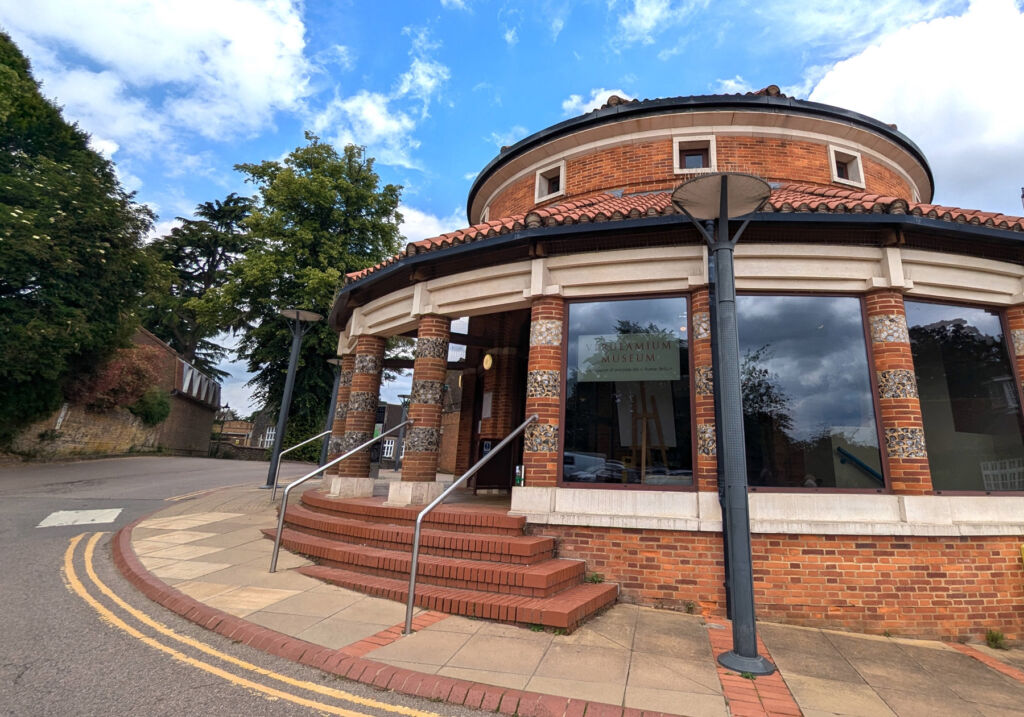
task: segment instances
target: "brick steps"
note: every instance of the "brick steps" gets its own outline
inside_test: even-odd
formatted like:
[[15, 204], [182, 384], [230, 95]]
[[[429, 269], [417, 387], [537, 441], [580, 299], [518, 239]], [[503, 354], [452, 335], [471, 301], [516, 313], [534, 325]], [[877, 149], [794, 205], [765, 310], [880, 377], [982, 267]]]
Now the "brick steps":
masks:
[[[439, 507], [426, 518], [422, 529], [415, 601], [418, 606], [440, 612], [517, 623], [541, 625], [571, 631], [593, 613], [615, 602], [618, 585], [585, 583], [585, 564], [581, 561], [560, 559], [555, 556], [556, 541], [553, 537], [524, 535], [525, 519], [488, 506], [457, 504]], [[415, 522], [421, 507], [390, 508], [373, 499], [338, 499], [316, 490], [304, 493], [299, 503], [287, 507], [282, 546], [312, 559], [316, 565], [299, 568], [299, 572], [333, 584], [375, 596], [406, 602]], [[273, 539], [274, 529], [266, 529], [263, 534]]]
[[[580, 583], [584, 576], [584, 565], [582, 561], [559, 559], [552, 559], [528, 565], [487, 562], [421, 554], [418, 566], [418, 579], [419, 583], [533, 597], [548, 597]], [[353, 545], [287, 528], [282, 535], [282, 546], [293, 552], [307, 556], [319, 564], [365, 574], [407, 580], [411, 565], [411, 554], [361, 545]], [[264, 534], [272, 538], [274, 534], [273, 529], [264, 529]]]
[[[535, 624], [572, 631], [588, 616], [614, 602], [617, 595], [617, 585], [582, 583], [551, 597], [539, 598], [437, 586], [417, 582], [415, 604], [423, 608], [452, 614], [526, 624]], [[326, 582], [372, 595], [403, 602], [408, 599], [408, 580], [371, 576], [349, 570], [320, 565], [298, 568], [299, 572]]]
[[[364, 521], [414, 526], [421, 507], [388, 507], [367, 499], [351, 499], [341, 500], [329, 497], [323, 490], [309, 490], [302, 495], [302, 504], [311, 510]], [[456, 506], [440, 506], [424, 518], [423, 529], [436, 528], [451, 532], [462, 532], [522, 535], [526, 520], [524, 516], [512, 516], [500, 511], [485, 511], [461, 509]]]
[[[455, 532], [424, 528], [421, 532], [421, 553], [457, 558], [519, 564], [531, 564], [553, 558], [555, 540], [551, 537]], [[291, 527], [324, 537], [386, 549], [411, 551], [414, 534], [413, 526], [361, 521], [309, 509], [303, 504], [288, 507], [286, 521]]]

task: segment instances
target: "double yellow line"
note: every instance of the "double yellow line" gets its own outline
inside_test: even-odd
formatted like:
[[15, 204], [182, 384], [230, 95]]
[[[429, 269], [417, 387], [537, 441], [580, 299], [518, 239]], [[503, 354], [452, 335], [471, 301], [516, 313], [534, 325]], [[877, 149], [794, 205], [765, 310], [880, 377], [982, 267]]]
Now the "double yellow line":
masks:
[[[311, 682], [297, 679], [263, 668], [220, 651], [203, 642], [178, 633], [131, 606], [114, 593], [97, 575], [93, 566], [95, 547], [104, 533], [92, 533], [86, 544], [83, 557], [86, 574], [93, 585], [119, 608], [159, 635], [171, 639], [237, 668], [306, 692], [376, 710], [408, 717], [441, 717], [435, 713], [389, 704]], [[311, 699], [248, 679], [210, 663], [190, 656], [146, 634], [127, 623], [93, 596], [79, 578], [74, 565], [75, 550], [87, 534], [83, 533], [71, 539], [65, 552], [62, 571], [67, 587], [95, 610], [103, 621], [119, 629], [143, 643], [172, 657], [182, 663], [216, 676], [234, 685], [254, 691], [270, 699], [282, 699], [323, 713], [345, 717], [371, 717], [366, 713], [353, 711]]]

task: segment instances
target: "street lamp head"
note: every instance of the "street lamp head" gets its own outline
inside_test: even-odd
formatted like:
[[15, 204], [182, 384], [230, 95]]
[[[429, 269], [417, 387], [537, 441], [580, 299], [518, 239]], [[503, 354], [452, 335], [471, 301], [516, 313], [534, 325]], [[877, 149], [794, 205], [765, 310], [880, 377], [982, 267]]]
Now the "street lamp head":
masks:
[[726, 218], [738, 217], [757, 211], [770, 198], [771, 186], [761, 178], [745, 173], [727, 172], [704, 174], [681, 184], [673, 192], [671, 198], [672, 204], [696, 220], [713, 220], [721, 218], [721, 199], [723, 178], [728, 181]]
[[314, 323], [322, 320], [323, 316], [315, 312], [299, 309], [284, 309], [279, 312], [279, 314], [289, 319], [309, 323]]

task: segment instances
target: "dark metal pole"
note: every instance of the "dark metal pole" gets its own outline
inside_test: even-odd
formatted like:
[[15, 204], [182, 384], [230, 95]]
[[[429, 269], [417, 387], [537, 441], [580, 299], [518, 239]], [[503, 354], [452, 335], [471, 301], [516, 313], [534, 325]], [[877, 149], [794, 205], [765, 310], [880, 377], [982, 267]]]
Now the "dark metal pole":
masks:
[[[332, 430], [337, 406], [337, 396], [340, 384], [341, 370], [340, 365], [336, 365], [333, 385], [327, 418], [324, 430], [327, 431]], [[329, 446], [332, 435], [324, 436], [323, 443], [319, 460], [319, 465], [324, 465], [327, 461]]]
[[265, 488], [273, 487], [289, 410], [295, 381], [296, 366], [303, 336], [305, 332], [301, 321], [297, 318], [289, 320], [289, 326], [292, 332], [293, 338], [286, 381], [279, 414], [266, 484]]
[[716, 241], [712, 246], [716, 274], [715, 295], [719, 353], [718, 360], [721, 424], [718, 428], [717, 457], [724, 465], [724, 522], [726, 530], [732, 613], [733, 650], [719, 656], [719, 662], [729, 669], [763, 675], [774, 671], [774, 665], [757, 652], [745, 452], [734, 268], [734, 239], [729, 237], [727, 178], [724, 174], [721, 178], [720, 208]]

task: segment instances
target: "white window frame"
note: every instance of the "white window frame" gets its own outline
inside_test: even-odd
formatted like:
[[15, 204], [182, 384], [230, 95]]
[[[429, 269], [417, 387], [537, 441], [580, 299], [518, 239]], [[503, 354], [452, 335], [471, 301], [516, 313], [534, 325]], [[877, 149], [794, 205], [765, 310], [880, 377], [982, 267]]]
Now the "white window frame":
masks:
[[[865, 189], [863, 165], [861, 154], [857, 151], [829, 144], [828, 148], [829, 164], [832, 182]], [[838, 175], [837, 166], [840, 161], [848, 166], [849, 178], [843, 178]]]
[[388, 438], [383, 441], [381, 454], [382, 458], [390, 459], [394, 457], [394, 451], [396, 440], [392, 438]]
[[[565, 194], [566, 179], [565, 172], [565, 161], [562, 160], [537, 170], [535, 177], [535, 202], [539, 203]], [[559, 178], [559, 191], [551, 193], [541, 193], [546, 191], [547, 183], [556, 173]]]
[[[673, 159], [674, 173], [680, 175], [694, 175], [713, 172], [717, 172], [716, 139], [714, 135], [682, 135], [673, 137]], [[680, 151], [684, 149], [706, 149], [708, 154], [708, 168], [688, 169], [680, 164]]]

